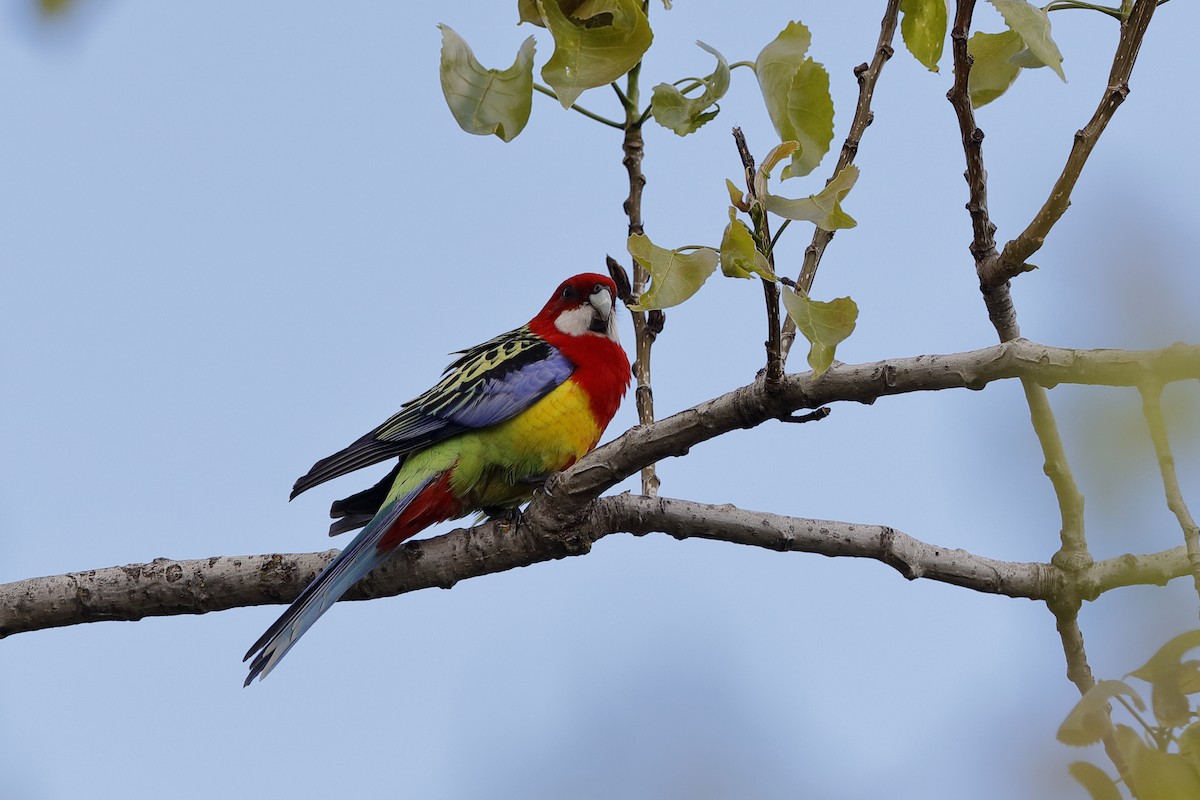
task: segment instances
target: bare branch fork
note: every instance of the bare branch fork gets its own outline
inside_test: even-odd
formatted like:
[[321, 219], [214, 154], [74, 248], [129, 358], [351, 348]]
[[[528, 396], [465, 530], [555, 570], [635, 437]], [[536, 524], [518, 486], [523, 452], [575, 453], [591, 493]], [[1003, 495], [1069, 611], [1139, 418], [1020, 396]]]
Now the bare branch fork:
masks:
[[1145, 34], [1157, 5], [1157, 0], [1137, 0], [1128, 16], [1121, 21], [1121, 31], [1106, 88], [1093, 115], [1085, 127], [1077, 131], [1067, 160], [1046, 201], [1024, 231], [1005, 245], [1001, 254], [983, 265], [980, 273], [981, 285], [991, 286], [1003, 283], [1030, 268], [1025, 261], [1040, 249], [1050, 231], [1070, 206], [1070, 196], [1098, 139], [1130, 92], [1129, 80]]
[[[951, 34], [955, 79], [948, 96], [958, 119], [967, 167], [965, 175], [969, 190], [968, 208], [973, 228], [972, 252], [989, 316], [1002, 342], [1020, 336], [1008, 280], [1031, 268], [1024, 261], [1041, 247], [1046, 235], [1066, 210], [1072, 190], [1098, 138], [1128, 92], [1128, 81], [1142, 40], [1156, 4], [1153, 0], [1138, 0], [1124, 20], [1109, 79], [1109, 85], [1090, 123], [1077, 134], [1067, 162], [1047, 201], [1024, 232], [998, 253], [987, 205], [987, 176], [982, 153], [983, 132], [976, 125], [968, 90], [971, 57], [966, 49], [975, 0], [959, 0]], [[1056, 557], [1063, 566], [1081, 567], [1090, 562], [1084, 530], [1084, 499], [1074, 480], [1045, 390], [1029, 380], [1023, 382], [1034, 428], [1045, 455], [1045, 472], [1051, 480], [1062, 512], [1061, 548]]]
[[[1069, 207], [1070, 195], [1101, 133], [1129, 92], [1128, 80], [1157, 1], [1143, 0], [1123, 4], [1124, 16], [1106, 91], [1087, 126], [1076, 133], [1069, 157], [1046, 202], [1025, 230], [997, 253], [994, 235], [997, 227], [990, 221], [987, 204], [987, 176], [982, 153], [983, 132], [976, 125], [968, 89], [972, 60], [966, 45], [976, 0], [958, 0], [951, 35], [955, 82], [947, 96], [953, 106], [959, 125], [966, 162], [965, 176], [969, 191], [968, 207], [974, 236], [970, 247], [988, 314], [1002, 342], [1020, 337], [1009, 280], [1034, 268], [1026, 260], [1043, 245], [1046, 236]], [[1045, 457], [1045, 471], [1054, 488], [1062, 516], [1061, 547], [1051, 562], [1071, 575], [1082, 575], [1094, 564], [1087, 547], [1084, 524], [1084, 498], [1076, 486], [1045, 388], [1026, 375], [1022, 381], [1034, 428]], [[1095, 684], [1078, 621], [1080, 596], [1052, 598], [1047, 604], [1055, 616], [1067, 666], [1067, 675], [1083, 695]], [[1170, 504], [1183, 526], [1190, 556], [1197, 551], [1195, 525], [1181, 499], [1172, 495], [1174, 472], [1164, 429], [1156, 429], [1158, 393], [1143, 388], [1144, 404]], [[1111, 732], [1103, 738], [1106, 752], [1128, 787], [1131, 775]], [[1200, 572], [1192, 572], [1200, 593]]]
[[[495, 521], [404, 545], [396, 558], [361, 582], [346, 598], [365, 599], [432, 587], [450, 587], [460, 580], [587, 552], [595, 541], [610, 533], [662, 531], [680, 538], [700, 537], [781, 550], [878, 559], [910, 578], [924, 577], [984, 591], [1034, 599], [1089, 599], [1118, 586], [1147, 583], [1160, 584], [1189, 571], [1185, 548], [1144, 556], [1121, 556], [1071, 573], [1053, 565], [1008, 563], [924, 543], [884, 526], [802, 519], [669, 499], [624, 495], [596, 499], [601, 493], [653, 461], [685, 454], [691, 447], [729, 432], [837, 402], [871, 403], [887, 395], [958, 388], [981, 389], [995, 380], [1027, 377], [1049, 386], [1064, 383], [1137, 387], [1151, 377], [1163, 383], [1200, 378], [1200, 346], [1177, 345], [1157, 351], [1070, 350], [1019, 340], [971, 352], [897, 359], [861, 365], [836, 364], [817, 381], [809, 373], [786, 376], [777, 392], [767, 392], [761, 383], [753, 383], [655, 423], [637, 427], [584, 457], [569, 470], [553, 476], [516, 526]], [[149, 616], [202, 613], [248, 605], [289, 602], [336, 553], [332, 551], [297, 555], [224, 556], [190, 561], [165, 560], [21, 581], [0, 586], [0, 635], [100, 620], [134, 620]]]

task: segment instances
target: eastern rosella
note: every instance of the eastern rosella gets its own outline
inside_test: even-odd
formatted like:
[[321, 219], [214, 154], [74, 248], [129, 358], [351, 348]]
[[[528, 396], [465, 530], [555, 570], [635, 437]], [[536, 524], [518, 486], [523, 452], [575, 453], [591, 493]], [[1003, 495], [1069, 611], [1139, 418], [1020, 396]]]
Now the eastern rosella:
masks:
[[462, 352], [435, 386], [403, 406], [402, 410], [346, 448], [317, 462], [293, 487], [291, 497], [328, 480], [396, 456], [400, 461], [378, 485], [332, 504], [330, 535], [365, 526], [353, 541], [307, 587], [245, 655], [253, 658], [245, 684], [268, 674], [309, 627], [352, 586], [391, 555], [400, 543], [432, 524], [480, 511], [491, 512], [517, 508], [550, 474], [566, 468], [595, 446], [617, 409], [630, 381], [629, 361], [619, 342], [614, 304], [616, 288], [611, 278], [598, 274], [580, 274], [565, 281], [530, 323]]

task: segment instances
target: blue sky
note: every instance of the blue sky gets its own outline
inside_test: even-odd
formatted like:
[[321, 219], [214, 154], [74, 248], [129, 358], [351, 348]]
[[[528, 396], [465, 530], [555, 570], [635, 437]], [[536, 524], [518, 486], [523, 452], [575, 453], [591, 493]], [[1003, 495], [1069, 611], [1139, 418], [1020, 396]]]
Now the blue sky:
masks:
[[[485, 66], [507, 66], [529, 29], [515, 27], [515, 4], [135, 3], [85, 0], [74, 17], [47, 29], [18, 1], [0, 9], [0, 363], [6, 412], [0, 419], [0, 581], [164, 558], [326, 549], [327, 503], [375, 480], [350, 476], [287, 503], [292, 480], [432, 383], [452, 352], [526, 321], [561, 278], [625, 253], [619, 135], [537, 96], [529, 128], [512, 144], [460, 132], [443, 103], [437, 77], [440, 21], [462, 33]], [[721, 543], [613, 535], [588, 555], [397, 598], [335, 606], [266, 681], [243, 691], [241, 654], [282, 609], [271, 607], [26, 633], [0, 642], [0, 795], [16, 797], [208, 795], [628, 798], [1050, 796], [1066, 791], [1065, 762], [1080, 756], [1052, 739], [1073, 701], [1051, 615], [1035, 604], [904, 579], [882, 564], [755, 551]], [[838, 408], [821, 424], [740, 431], [661, 465], [662, 494], [789, 514], [891, 525], [924, 540], [1012, 560], [1046, 560], [1057, 546], [1058, 515], [1018, 384], [889, 400]], [[1147, 347], [1198, 340], [1195, 193], [1200, 174], [1186, 137], [1197, 124], [1186, 53], [1200, 13], [1189, 3], [1161, 7], [1134, 73], [1133, 92], [1104, 137], [1064, 219], [1014, 290], [1024, 335], [1053, 345]], [[949, 57], [935, 76], [900, 50], [886, 69], [858, 160], [863, 176], [845, 204], [860, 226], [834, 238], [813, 289], [820, 300], [850, 294], [861, 307], [858, 329], [837, 354], [851, 362], [982, 347], [994, 343], [970, 262], [961, 148], [948, 102]], [[982, 110], [992, 215], [1005, 241], [1034, 213], [1103, 87], [1117, 26], [1091, 12], [1054, 15], [1068, 85], [1046, 70], [1024, 74], [1009, 95]], [[1101, 557], [1175, 546], [1180, 534], [1163, 501], [1135, 391], [1059, 388], [1051, 394], [1087, 505], [1092, 552]], [[851, 67], [870, 58], [882, 3], [683, 3], [651, 10], [657, 38], [643, 72], [645, 87], [712, 69], [699, 38], [734, 60], [750, 59], [792, 18], [813, 29], [812, 55], [830, 69], [841, 143], [855, 98]], [[760, 155], [776, 141], [751, 75], [739, 69], [718, 119], [687, 139], [648, 125], [645, 213], [649, 235], [661, 245], [716, 243], [727, 220], [724, 181], [740, 169], [728, 127], [737, 123]], [[657, 410], [666, 415], [750, 381], [762, 362], [762, 293], [754, 283], [717, 280], [672, 312], [654, 355]], [[1097, 675], [1119, 678], [1168, 636], [1196, 625], [1195, 595], [1179, 580], [1167, 588], [1124, 589], [1084, 608], [1082, 622]], [[1196, 386], [1168, 391], [1173, 420], [1195, 430]], [[796, 224], [782, 240], [781, 271], [795, 275], [809, 234]], [[1196, 437], [1176, 445], [1185, 492], [1197, 499]], [[615, 115], [612, 93], [598, 89], [579, 102]], [[609, 428], [613, 436], [635, 423], [631, 400]], [[980, 25], [999, 31], [999, 17], [982, 5]], [[828, 166], [792, 193], [815, 192]], [[553, 47], [539, 31], [539, 68]]]

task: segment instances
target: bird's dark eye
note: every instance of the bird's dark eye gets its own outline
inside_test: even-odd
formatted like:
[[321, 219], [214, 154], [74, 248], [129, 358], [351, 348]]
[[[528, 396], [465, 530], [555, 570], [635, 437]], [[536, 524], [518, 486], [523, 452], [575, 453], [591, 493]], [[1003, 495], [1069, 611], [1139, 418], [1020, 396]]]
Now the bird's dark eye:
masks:
[[602, 291], [607, 288], [602, 284], [596, 284], [593, 288], [593, 294]]
[[565, 286], [561, 292], [561, 297], [564, 299], [571, 299], [577, 296], [576, 290], [571, 286]]

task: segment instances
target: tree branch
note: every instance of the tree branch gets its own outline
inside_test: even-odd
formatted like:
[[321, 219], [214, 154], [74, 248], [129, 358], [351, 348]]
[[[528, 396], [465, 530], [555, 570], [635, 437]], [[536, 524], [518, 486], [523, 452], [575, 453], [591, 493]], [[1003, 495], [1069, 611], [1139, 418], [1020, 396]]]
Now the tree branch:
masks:
[[1045, 388], [1029, 378], [1022, 378], [1022, 383], [1030, 413], [1031, 421], [1044, 456], [1044, 472], [1051, 481], [1059, 507], [1062, 525], [1060, 531], [1060, 549], [1053, 558], [1056, 565], [1069, 569], [1080, 569], [1093, 561], [1086, 544], [1084, 509], [1084, 497], [1077, 487]]
[[[973, 231], [971, 250], [989, 317], [1002, 341], [1014, 340], [1020, 335], [1009, 284], [1010, 279], [1034, 268], [1025, 261], [1041, 247], [1046, 235], [1067, 209], [1071, 192], [1100, 134], [1128, 92], [1128, 78], [1155, 5], [1154, 0], [1137, 0], [1130, 16], [1122, 21], [1122, 30], [1109, 81], [1109, 88], [1088, 125], [1077, 133], [1068, 161], [1045, 204], [1026, 230], [997, 253], [994, 239], [995, 227], [988, 215], [986, 175], [982, 153], [983, 133], [976, 125], [967, 87], [972, 59], [967, 50], [967, 39], [975, 0], [958, 0], [955, 22], [951, 33], [955, 70], [954, 84], [948, 95], [957, 115], [967, 164], [968, 205]], [[1032, 422], [1045, 458], [1045, 472], [1053, 484], [1062, 519], [1061, 546], [1051, 563], [1067, 571], [1072, 593], [1086, 580], [1080, 574], [1095, 567], [1087, 548], [1084, 524], [1084, 500], [1075, 483], [1045, 388], [1026, 375], [1022, 379]], [[1078, 621], [1079, 597], [1066, 594], [1047, 602], [1055, 616], [1067, 664], [1067, 675], [1083, 695], [1095, 684], [1087, 658]], [[1129, 771], [1111, 733], [1104, 737], [1105, 751], [1133, 792]]]
[[1072, 574], [1071, 587], [1080, 599], [1090, 601], [1113, 589], [1135, 585], [1148, 585], [1165, 586], [1170, 580], [1190, 574], [1190, 567], [1185, 547], [1179, 547], [1157, 553], [1138, 555], [1128, 554], [1096, 562], [1082, 571]]
[[[987, 202], [987, 176], [982, 153], [983, 132], [977, 127], [969, 94], [969, 75], [973, 60], [967, 47], [975, 0], [959, 0], [951, 34], [954, 69], [954, 82], [947, 96], [954, 109], [959, 125], [966, 163], [965, 177], [970, 191], [967, 207], [972, 222], [973, 238], [969, 249], [974, 257], [981, 290], [991, 320], [1002, 342], [1019, 337], [1019, 328], [1007, 278], [996, 283], [987, 277], [998, 259], [994, 235], [997, 228], [990, 219]], [[1055, 557], [1055, 564], [1079, 569], [1092, 561], [1086, 545], [1082, 496], [1075, 483], [1045, 390], [1034, 382], [1022, 380], [1034, 429], [1045, 457], [1045, 472], [1052, 482], [1062, 517], [1061, 548]]]
[[[749, 149], [741, 128], [736, 126], [731, 130], [742, 163], [747, 193], [747, 201], [751, 207], [758, 248], [764, 255], [772, 272], [775, 268], [773, 246], [767, 214], [761, 208], [754, 210], [758, 198], [755, 179], [757, 173], [754, 158]], [[768, 335], [765, 345], [766, 350], [765, 385], [773, 392], [779, 385], [784, 373], [782, 353], [779, 305], [780, 299], [779, 286], [775, 281], [760, 278], [763, 287], [768, 329]]]
[[[1056, 619], [1056, 627], [1059, 633], [1067, 666], [1067, 676], [1076, 686], [1081, 696], [1085, 695], [1096, 683], [1087, 658], [1082, 632], [1078, 623], [1078, 612], [1081, 604], [1077, 598], [1070, 598], [1063, 602], [1049, 602], [1048, 606]], [[1110, 730], [1103, 738], [1103, 743], [1106, 753], [1121, 775], [1127, 786], [1131, 786], [1129, 770], [1112, 733], [1110, 724]]]
[[1176, 472], [1174, 458], [1171, 451], [1165, 418], [1161, 406], [1162, 385], [1153, 380], [1140, 387], [1143, 403], [1143, 409], [1159, 465], [1168, 507], [1176, 517], [1183, 532], [1188, 560], [1191, 565], [1194, 585], [1200, 596], [1200, 531], [1183, 497]]
[[[569, 109], [577, 112], [595, 121], [610, 127], [623, 130], [624, 126], [620, 123], [595, 113], [576, 104], [572, 104]], [[548, 87], [542, 85], [534, 82], [533, 89], [558, 101], [557, 93]]]
[[[350, 600], [374, 599], [432, 587], [449, 588], [460, 580], [588, 552], [594, 542], [609, 534], [663, 532], [678, 539], [701, 538], [788, 552], [868, 558], [887, 563], [908, 579], [927, 578], [992, 593], [1039, 600], [1051, 595], [1055, 580], [1054, 569], [1045, 564], [1004, 562], [925, 543], [889, 527], [789, 517], [673, 499], [624, 494], [596, 501], [568, 532], [547, 530], [525, 519], [514, 525], [496, 521], [401, 545], [396, 557], [374, 571], [344, 596]], [[336, 550], [319, 553], [225, 557], [184, 561], [166, 560], [35, 579], [0, 586], [0, 635], [102, 620], [136, 620], [147, 616], [198, 614], [244, 606], [290, 602], [336, 555]]]
[[686, 454], [691, 447], [736, 429], [754, 427], [769, 420], [779, 419], [801, 409], [814, 409], [836, 402], [872, 403], [883, 396], [958, 388], [981, 389], [994, 380], [1028, 377], [1049, 388], [1061, 383], [1137, 387], [1149, 373], [1166, 383], [1200, 377], [1200, 345], [1177, 345], [1154, 351], [1109, 350], [1074, 350], [1047, 346], [1027, 340], [1017, 340], [982, 349], [949, 355], [927, 355], [856, 365], [836, 363], [815, 381], [811, 372], [785, 376], [778, 393], [767, 393], [759, 382], [750, 384], [651, 424], [633, 429], [584, 457], [573, 467], [550, 478], [548, 485], [556, 498], [578, 497], [580, 502], [567, 506], [567, 511], [578, 511], [585, 503], [641, 468], [643, 463]]
[[[449, 588], [459, 580], [587, 552], [595, 540], [614, 532], [660, 530], [680, 537], [697, 536], [771, 548], [879, 559], [911, 578], [924, 577], [976, 589], [1035, 599], [1053, 598], [1063, 591], [1088, 600], [1116, 586], [1163, 582], [1189, 571], [1184, 548], [1147, 556], [1122, 556], [1070, 573], [1049, 565], [1011, 564], [922, 543], [887, 527], [791, 518], [694, 503], [624, 495], [595, 500], [598, 495], [651, 462], [686, 453], [691, 446], [736, 429], [752, 427], [800, 409], [847, 401], [868, 403], [887, 395], [955, 388], [981, 389], [994, 380], [1027, 377], [1048, 385], [1067, 383], [1136, 387], [1150, 375], [1163, 382], [1200, 378], [1200, 346], [1175, 345], [1158, 351], [1068, 350], [1019, 340], [976, 351], [944, 356], [921, 356], [860, 365], [837, 364], [815, 382], [810, 373], [786, 376], [778, 392], [768, 393], [760, 383], [751, 384], [655, 423], [637, 427], [584, 457], [570, 469], [552, 477], [516, 526], [495, 521], [404, 545], [397, 556], [347, 593], [348, 600], [376, 597], [436, 586]], [[335, 551], [295, 555], [224, 556], [190, 561], [167, 560], [26, 580], [0, 586], [0, 635], [91, 621], [214, 611], [245, 605], [289, 602], [336, 555]]]
[[[858, 99], [847, 137], [844, 142], [830, 180], [854, 161], [862, 138], [867, 127], [872, 123], [874, 117], [871, 107], [874, 92], [884, 65], [893, 55], [892, 43], [897, 23], [900, 0], [888, 0], [880, 26], [880, 32], [873, 58], [869, 66], [865, 62], [853, 69], [859, 88]], [[806, 249], [801, 271], [796, 284], [805, 293], [809, 293], [825, 250], [835, 233], [818, 227], [814, 231], [812, 241]], [[781, 336], [781, 361], [785, 363], [796, 334], [796, 324], [789, 317], [784, 320]]]
[[[644, 141], [641, 121], [636, 114], [639, 97], [638, 81], [641, 67], [640, 61], [628, 74], [626, 93], [617, 92], [622, 97], [626, 112], [623, 144], [623, 163], [628, 174], [629, 192], [622, 207], [628, 219], [628, 236], [644, 234], [642, 214], [642, 197], [646, 179], [641, 167], [644, 154]], [[645, 425], [654, 422], [654, 408], [651, 375], [651, 357], [652, 345], [662, 325], [662, 312], [631, 311], [635, 335], [635, 357], [633, 367], [635, 386], [635, 400], [640, 424]], [[657, 493], [660, 482], [654, 463], [647, 463], [642, 470], [642, 492], [652, 497]], [[648, 270], [634, 259], [633, 264], [633, 297], [638, 297], [646, 288], [649, 278]]]
[[991, 284], [983, 281], [986, 265], [997, 258], [994, 235], [997, 227], [990, 220], [987, 197], [987, 177], [982, 151], [983, 131], [977, 126], [969, 95], [969, 74], [973, 60], [968, 51], [967, 46], [975, 0], [958, 0], [955, 19], [950, 34], [955, 78], [947, 96], [956, 114], [966, 162], [965, 178], [968, 185], [969, 195], [967, 206], [972, 225], [973, 235], [970, 251], [974, 257], [981, 290], [992, 323], [1002, 342], [1021, 336], [1007, 281]]
[[1137, 0], [1129, 16], [1121, 21], [1121, 31], [1106, 89], [1093, 116], [1084, 128], [1076, 132], [1073, 145], [1063, 169], [1044, 204], [1025, 230], [1006, 244], [1000, 257], [989, 261], [980, 272], [981, 284], [986, 287], [996, 286], [1029, 269], [1026, 260], [1040, 249], [1050, 231], [1070, 206], [1070, 196], [1091, 153], [1107, 125], [1130, 92], [1129, 79], [1145, 34], [1157, 4], [1155, 0]]
[[1047, 564], [1007, 562], [975, 555], [963, 550], [928, 544], [891, 527], [824, 520], [796, 518], [740, 509], [731, 505], [714, 505], [664, 498], [651, 500], [625, 495], [600, 500], [600, 510], [613, 516], [612, 523], [619, 531], [641, 534], [660, 531], [678, 539], [701, 538], [763, 548], [779, 552], [801, 552], [836, 557], [868, 558], [889, 565], [909, 581], [923, 578], [970, 588], [977, 591], [1039, 600], [1052, 595], [1056, 574]]
[[[701, 538], [779, 551], [873, 559], [892, 567], [909, 581], [922, 578], [1015, 598], [1050, 601], [1081, 588], [1096, 595], [1120, 586], [1161, 583], [1189, 573], [1184, 547], [1149, 556], [1127, 555], [1099, 563], [1075, 576], [1049, 564], [1002, 561], [924, 542], [890, 527], [792, 517], [673, 499], [624, 494], [603, 498], [590, 505], [570, 529], [549, 530], [526, 518], [516, 524], [494, 521], [402, 545], [395, 556], [345, 594], [347, 600], [375, 599], [433, 587], [450, 588], [461, 580], [589, 552], [593, 542], [613, 533], [663, 532], [678, 539]], [[290, 602], [338, 553], [333, 550], [318, 553], [215, 557], [193, 560], [158, 559], [149, 562], [0, 584], [0, 636], [96, 621], [136, 620], [151, 616], [207, 613], [240, 607]]]

